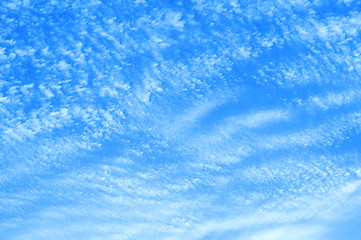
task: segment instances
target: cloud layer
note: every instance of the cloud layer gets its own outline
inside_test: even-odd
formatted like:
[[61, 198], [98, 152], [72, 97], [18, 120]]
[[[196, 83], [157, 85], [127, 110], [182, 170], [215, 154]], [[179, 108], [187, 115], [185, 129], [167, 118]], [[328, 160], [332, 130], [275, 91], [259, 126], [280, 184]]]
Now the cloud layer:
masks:
[[11, 0], [0, 3], [0, 112], [0, 239], [206, 239], [331, 239], [344, 233], [343, 222], [354, 222], [359, 216], [357, 210], [360, 197], [361, 171], [359, 148], [361, 116], [360, 107], [361, 44], [360, 40], [361, 20], [360, 3], [356, 1], [270, 1], [219, 1], [197, 0], [166, 2], [138, 0], [131, 1], [79, 0], [26, 1]]

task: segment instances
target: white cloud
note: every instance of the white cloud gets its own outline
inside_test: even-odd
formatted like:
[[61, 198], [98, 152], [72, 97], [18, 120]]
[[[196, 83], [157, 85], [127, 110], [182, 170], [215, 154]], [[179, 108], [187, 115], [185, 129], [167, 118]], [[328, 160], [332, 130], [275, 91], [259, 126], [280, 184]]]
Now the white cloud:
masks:
[[54, 94], [47, 88], [42, 84], [38, 86], [40, 87], [39, 88], [47, 98], [51, 98], [54, 97]]
[[[317, 11], [328, 5], [321, 1], [292, 1], [218, 2], [195, 0], [186, 5], [137, 1], [128, 3], [96, 1], [86, 4], [53, 1], [40, 9], [30, 1], [7, 3], [11, 15], [3, 14], [0, 55], [1, 66], [0, 99], [0, 160], [2, 167], [0, 182], [5, 191], [0, 201], [0, 216], [4, 211], [6, 223], [0, 225], [0, 236], [9, 239], [62, 239], [66, 238], [111, 239], [194, 239], [233, 233], [241, 239], [316, 239], [329, 229], [318, 219], [338, 215], [335, 206], [354, 207], [356, 202], [347, 202], [347, 198], [358, 199], [360, 168], [355, 154], [361, 118], [357, 108], [360, 92], [355, 83], [359, 82], [360, 62], [358, 37], [361, 27], [360, 14], [354, 11], [341, 16], [329, 8], [324, 16]], [[20, 6], [35, 8], [14, 18]], [[50, 14], [55, 10], [69, 13], [67, 17]], [[310, 219], [315, 225], [297, 224]], [[19, 35], [15, 30], [19, 28], [25, 30]], [[291, 99], [298, 99], [298, 105]]]
[[232, 117], [227, 124], [228, 125], [236, 126], [238, 125], [243, 127], [252, 128], [262, 127], [269, 124], [280, 121], [288, 120], [290, 114], [286, 111], [277, 109], [275, 110], [267, 110], [256, 112], [256, 113], [238, 117]]
[[305, 225], [294, 225], [292, 226], [278, 227], [260, 231], [257, 232], [248, 237], [243, 236], [240, 238], [247, 240], [261, 240], [259, 239], [266, 240], [301, 240], [305, 239], [314, 240], [318, 240], [323, 239], [322, 235], [326, 232], [323, 226]]
[[169, 11], [166, 15], [165, 21], [169, 24], [179, 29], [182, 29], [184, 27], [185, 21], [181, 20], [182, 16], [182, 13], [178, 12]]
[[305, 104], [310, 106], [311, 107], [318, 107], [324, 110], [334, 107], [351, 104], [355, 102], [358, 102], [361, 98], [361, 91], [357, 89], [349, 89], [344, 91], [338, 92], [327, 92], [326, 94], [319, 96], [310, 96], [306, 102], [301, 104]]

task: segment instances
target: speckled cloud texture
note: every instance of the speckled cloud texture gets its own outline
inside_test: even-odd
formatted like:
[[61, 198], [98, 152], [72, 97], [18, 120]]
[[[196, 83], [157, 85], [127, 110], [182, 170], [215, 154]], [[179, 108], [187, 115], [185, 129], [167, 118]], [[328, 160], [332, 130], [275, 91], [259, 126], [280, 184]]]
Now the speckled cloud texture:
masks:
[[113, 0], [2, 0], [0, 7], [0, 240], [85, 240], [176, 239], [298, 240], [359, 240], [361, 235], [361, 156], [359, 152], [361, 145], [361, 2], [356, 0], [237, 0], [227, 1], [189, 0], [179, 1]]

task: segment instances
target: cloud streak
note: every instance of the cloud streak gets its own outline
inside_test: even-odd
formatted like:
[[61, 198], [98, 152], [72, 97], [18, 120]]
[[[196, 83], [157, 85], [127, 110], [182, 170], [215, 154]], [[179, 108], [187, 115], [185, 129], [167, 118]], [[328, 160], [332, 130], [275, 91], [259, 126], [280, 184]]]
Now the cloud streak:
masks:
[[337, 1], [334, 5], [326, 1], [232, 1], [228, 2], [201, 0], [172, 2], [130, 1], [65, 1], [13, 1], [0, 4], [0, 109], [0, 238], [9, 239], [237, 239], [325, 239], [332, 231], [330, 226], [354, 218], [347, 213], [358, 206], [361, 167], [359, 163], [360, 111], [358, 104], [360, 100], [360, 15], [358, 1]]

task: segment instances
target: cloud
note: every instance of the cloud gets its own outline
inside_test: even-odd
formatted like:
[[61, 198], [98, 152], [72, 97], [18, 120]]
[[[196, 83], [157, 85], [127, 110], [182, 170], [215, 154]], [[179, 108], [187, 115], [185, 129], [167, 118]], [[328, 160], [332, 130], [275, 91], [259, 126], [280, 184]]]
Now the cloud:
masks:
[[349, 89], [344, 91], [338, 92], [327, 92], [326, 94], [319, 96], [311, 96], [304, 104], [309, 106], [310, 107], [317, 107], [326, 110], [330, 108], [339, 107], [339, 106], [352, 104], [359, 101], [359, 100], [361, 96], [361, 92], [357, 89]]
[[286, 111], [275, 109], [277, 110], [268, 110], [256, 112], [256, 113], [238, 117], [231, 117], [231, 118], [227, 124], [232, 126], [237, 125], [242, 126], [240, 127], [253, 128], [262, 127], [272, 123], [284, 120], [288, 120], [290, 114]]
[[220, 2], [197, 0], [185, 2], [107, 1], [93, 1], [85, 5], [77, 0], [70, 3], [66, 1], [52, 1], [42, 4], [32, 1], [15, 1], [2, 5], [0, 44], [0, 154], [1, 171], [0, 185], [3, 190], [0, 200], [0, 238], [9, 239], [150, 239], [308, 239], [322, 239], [330, 230], [330, 226], [349, 216], [340, 210], [350, 211], [356, 207], [359, 200], [360, 169], [358, 149], [361, 116], [357, 106], [359, 102], [360, 44], [357, 37], [360, 31], [360, 14], [352, 1], [338, 1], [332, 8], [326, 1], [242, 1]]
[[303, 239], [318, 240], [322, 239], [322, 235], [326, 232], [323, 226], [317, 226], [311, 225], [301, 226], [303, 225], [297, 226], [287, 226], [283, 227], [273, 228], [266, 230], [260, 231], [248, 237], [243, 236], [241, 237], [242, 239], [253, 240], [257, 240], [261, 239], [268, 240], [299, 240]]

